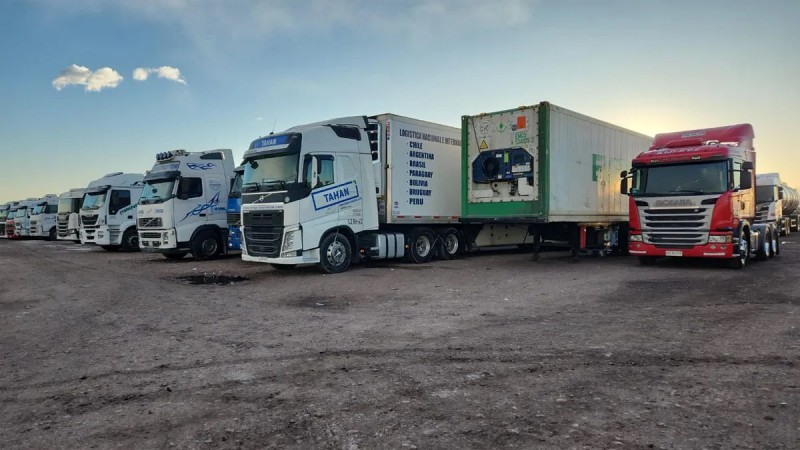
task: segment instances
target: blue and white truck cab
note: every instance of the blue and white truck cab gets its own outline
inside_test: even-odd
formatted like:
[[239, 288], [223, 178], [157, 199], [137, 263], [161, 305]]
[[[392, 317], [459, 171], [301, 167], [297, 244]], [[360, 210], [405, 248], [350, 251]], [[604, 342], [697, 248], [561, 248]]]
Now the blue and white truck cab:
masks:
[[156, 157], [156, 163], [144, 179], [145, 186], [140, 199], [137, 213], [140, 245], [143, 251], [160, 253], [170, 259], [181, 259], [189, 253], [197, 260], [212, 259], [226, 253], [228, 234], [227, 207], [229, 190], [234, 179], [234, 165], [232, 151], [228, 149], [217, 149], [208, 151], [192, 152], [177, 150], [159, 153]]
[[240, 165], [234, 170], [235, 174], [228, 197], [227, 210], [229, 236], [228, 237], [228, 252], [241, 251], [241, 199], [244, 169], [244, 165]]

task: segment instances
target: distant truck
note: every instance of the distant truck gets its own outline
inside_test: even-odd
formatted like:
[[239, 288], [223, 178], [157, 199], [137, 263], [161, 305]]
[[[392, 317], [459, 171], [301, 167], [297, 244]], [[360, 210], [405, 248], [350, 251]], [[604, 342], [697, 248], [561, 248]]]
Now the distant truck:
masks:
[[20, 238], [31, 237], [30, 228], [30, 218], [34, 208], [35, 208], [40, 201], [38, 198], [30, 198], [20, 201], [14, 217], [13, 224], [15, 237]]
[[234, 165], [232, 152], [229, 148], [198, 152], [179, 150], [158, 153], [154, 167], [144, 178], [145, 186], [140, 198], [137, 212], [138, 218], [139, 242], [143, 251], [160, 253], [170, 259], [181, 259], [191, 252], [196, 260], [213, 259], [225, 253], [227, 247], [228, 227], [226, 210], [230, 188], [234, 178]]
[[19, 207], [20, 201], [9, 202], [9, 207], [7, 211], [5, 216], [5, 220], [3, 223], [3, 237], [10, 239], [18, 238], [15, 227], [15, 216], [17, 211]]
[[575, 261], [582, 251], [602, 255], [610, 252], [624, 253], [627, 247], [628, 215], [628, 200], [620, 194], [617, 173], [628, 166], [631, 159], [648, 148], [651, 137], [545, 102], [497, 112], [462, 117], [462, 141], [463, 153], [462, 170], [463, 220], [468, 242], [472, 240], [479, 245], [492, 245], [522, 242], [532, 244], [533, 256], [537, 260], [541, 244], [569, 245], [571, 261]]
[[779, 173], [769, 173], [756, 175], [756, 222], [761, 223], [772, 223], [778, 228], [780, 236], [785, 236], [793, 232], [797, 232], [800, 221], [800, 196], [797, 191], [781, 181]]
[[62, 193], [59, 197], [57, 216], [57, 226], [58, 240], [68, 240], [80, 242], [79, 211], [82, 203], [85, 190], [84, 188], [74, 188], [66, 192]]
[[80, 240], [82, 244], [96, 244], [109, 251], [113, 251], [121, 249], [125, 251], [139, 251], [138, 236], [136, 229], [136, 211], [137, 203], [143, 189], [143, 174], [125, 174], [121, 172], [114, 172], [93, 181], [87, 186], [79, 213], [80, 221]]
[[7, 203], [0, 205], [0, 238], [7, 238], [5, 229], [7, 217], [12, 204], [11, 202], [7, 202]]
[[54, 194], [48, 194], [41, 198], [31, 212], [30, 223], [30, 237], [46, 238], [51, 241], [55, 241], [57, 237], [56, 219], [58, 207], [58, 196]]
[[[729, 267], [740, 269], [744, 267], [753, 254], [763, 261], [779, 252], [778, 229], [773, 223], [757, 223], [756, 218], [754, 131], [750, 123], [729, 126], [658, 134], [649, 149], [633, 159], [631, 172], [623, 171], [621, 191], [629, 195], [630, 226], [629, 253], [638, 256], [642, 264], [651, 265], [660, 257], [674, 257], [715, 258], [727, 260]], [[632, 184], [628, 190], [629, 178]]]
[[228, 195], [227, 212], [229, 236], [228, 237], [228, 252], [241, 251], [241, 204], [242, 188], [244, 169], [244, 165], [239, 165], [234, 171], [235, 177]]

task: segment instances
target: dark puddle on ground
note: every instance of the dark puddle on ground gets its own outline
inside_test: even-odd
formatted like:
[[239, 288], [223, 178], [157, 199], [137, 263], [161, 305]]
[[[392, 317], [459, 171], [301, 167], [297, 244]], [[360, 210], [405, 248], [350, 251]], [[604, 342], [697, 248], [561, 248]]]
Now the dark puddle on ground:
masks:
[[212, 285], [225, 286], [249, 280], [248, 278], [239, 276], [232, 276], [213, 274], [204, 274], [200, 275], [194, 275], [177, 277], [176, 280], [192, 285]]

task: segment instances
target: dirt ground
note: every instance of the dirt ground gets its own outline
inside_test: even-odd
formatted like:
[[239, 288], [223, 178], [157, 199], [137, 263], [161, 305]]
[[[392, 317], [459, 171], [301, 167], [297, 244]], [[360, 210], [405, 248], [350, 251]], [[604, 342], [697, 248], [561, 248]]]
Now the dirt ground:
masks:
[[[324, 275], [311, 268], [283, 272], [233, 257], [211, 262], [169, 261], [159, 255], [115, 253], [69, 243], [0, 240], [0, 440], [4, 448], [329, 448], [333, 449], [633, 448], [787, 449], [800, 447], [800, 237], [783, 238], [782, 256], [766, 262], [752, 262], [743, 272], [721, 268], [714, 262], [666, 261], [644, 268], [633, 257], [587, 258], [570, 265], [565, 253], [547, 253], [536, 263], [526, 253], [486, 253], [423, 265], [398, 263], [357, 266], [342, 275]], [[193, 285], [179, 277], [197, 276], [210, 282], [219, 275], [249, 278], [229, 285]]]

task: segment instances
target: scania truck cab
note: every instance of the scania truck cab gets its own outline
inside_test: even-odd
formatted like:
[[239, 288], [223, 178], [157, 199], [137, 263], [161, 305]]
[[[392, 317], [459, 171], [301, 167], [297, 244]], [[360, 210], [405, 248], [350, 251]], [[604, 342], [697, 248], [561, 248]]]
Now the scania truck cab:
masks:
[[58, 240], [68, 240], [80, 242], [79, 213], [85, 190], [84, 188], [74, 188], [69, 191], [62, 193], [59, 197], [57, 216], [57, 226]]
[[136, 229], [136, 211], [137, 203], [143, 189], [143, 174], [125, 174], [121, 172], [109, 173], [101, 178], [90, 183], [87, 187], [79, 213], [80, 221], [80, 239], [82, 244], [96, 244], [107, 250], [112, 251], [121, 249], [125, 251], [139, 251], [138, 236]]
[[145, 186], [140, 199], [137, 213], [140, 245], [143, 251], [161, 253], [169, 259], [180, 259], [191, 252], [195, 259], [202, 260], [215, 258], [225, 253], [227, 245], [228, 229], [226, 210], [229, 190], [234, 177], [234, 165], [232, 152], [229, 148], [197, 152], [178, 150], [159, 153], [152, 169], [145, 177]]
[[244, 169], [244, 165], [240, 165], [235, 170], [235, 178], [231, 185], [231, 189], [228, 195], [227, 211], [229, 236], [228, 237], [228, 251], [237, 251], [241, 250], [241, 198]]
[[[629, 194], [629, 253], [638, 256], [642, 264], [651, 265], [660, 257], [724, 258], [732, 268], [743, 268], [754, 253], [760, 259], [766, 259], [777, 251], [775, 227], [755, 223], [755, 152], [753, 146], [754, 133], [751, 124], [740, 124], [732, 126], [657, 134], [650, 148], [633, 159], [631, 172], [623, 171], [621, 187], [622, 194]], [[632, 186], [628, 191], [629, 178]]]
[[52, 241], [56, 240], [57, 235], [56, 226], [56, 218], [58, 206], [58, 197], [54, 194], [49, 194], [41, 198], [39, 203], [35, 205], [31, 213], [30, 224], [30, 233], [31, 237], [35, 237], [46, 238]]
[[800, 222], [800, 196], [797, 191], [781, 181], [780, 175], [776, 173], [757, 174], [756, 179], [757, 186], [756, 191], [757, 214], [756, 221], [760, 223], [771, 223], [777, 228], [778, 236], [785, 236], [798, 230], [798, 222]]

